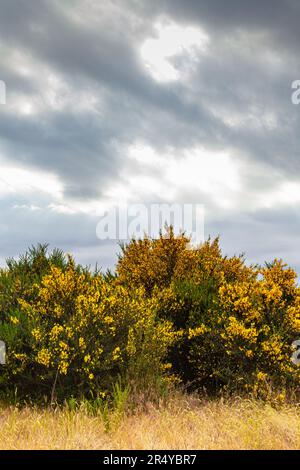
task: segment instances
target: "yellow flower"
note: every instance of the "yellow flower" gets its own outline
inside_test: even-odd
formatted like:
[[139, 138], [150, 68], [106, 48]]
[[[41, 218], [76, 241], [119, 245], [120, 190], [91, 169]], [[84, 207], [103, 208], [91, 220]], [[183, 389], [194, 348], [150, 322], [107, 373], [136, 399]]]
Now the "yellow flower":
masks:
[[257, 378], [259, 381], [263, 381], [267, 378], [267, 374], [260, 371], [260, 372], [257, 373]]
[[79, 340], [79, 347], [83, 352], [86, 348], [86, 346], [85, 341], [83, 337], [80, 337]]
[[68, 354], [66, 351], [61, 351], [60, 356], [61, 359], [67, 359], [69, 355]]
[[41, 364], [47, 366], [45, 367], [49, 367], [50, 363], [51, 356], [49, 351], [47, 349], [43, 348], [38, 353], [37, 358], [37, 362]]
[[104, 317], [104, 321], [106, 324], [110, 324], [113, 323], [114, 320], [113, 319], [111, 316], [106, 316]]
[[15, 353], [14, 356], [17, 360], [24, 361], [28, 358], [27, 357], [26, 354], [21, 354], [21, 353], [19, 354]]
[[172, 368], [172, 364], [171, 363], [167, 363], [165, 364], [161, 367], [165, 370], [171, 369]]
[[50, 333], [50, 336], [51, 340], [55, 341], [58, 337], [64, 330], [63, 326], [56, 324], [55, 324]]
[[207, 328], [203, 325], [199, 326], [201, 327], [197, 327], [193, 329], [191, 328], [189, 328], [188, 335], [188, 339], [192, 339], [193, 337], [197, 337], [202, 335], [203, 334], [207, 331]]
[[59, 372], [64, 375], [66, 375], [68, 370], [68, 363], [65, 361], [61, 361], [58, 367]]
[[113, 352], [112, 355], [113, 360], [115, 361], [119, 359], [120, 357], [120, 347], [116, 347]]
[[34, 338], [36, 341], [40, 341], [42, 337], [41, 332], [38, 328], [36, 328], [32, 330], [31, 333]]
[[59, 345], [62, 350], [68, 350], [69, 348], [67, 344], [63, 341], [61, 341], [60, 340]]
[[88, 361], [89, 363], [91, 359], [90, 354], [88, 354], [84, 356], [84, 362], [88, 363]]

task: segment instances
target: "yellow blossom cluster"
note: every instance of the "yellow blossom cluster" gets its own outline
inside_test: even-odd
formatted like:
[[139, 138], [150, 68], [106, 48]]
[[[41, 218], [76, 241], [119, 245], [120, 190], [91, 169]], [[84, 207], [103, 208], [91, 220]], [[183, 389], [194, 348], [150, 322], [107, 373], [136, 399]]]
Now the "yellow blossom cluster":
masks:
[[218, 239], [209, 240], [194, 248], [185, 234], [175, 235], [171, 226], [165, 232], [156, 239], [133, 240], [122, 248], [115, 274], [94, 273], [76, 264], [72, 258], [55, 250], [50, 256], [44, 246], [33, 249], [19, 261], [9, 260], [7, 269], [0, 271], [0, 338], [7, 343], [7, 363], [3, 370], [2, 383], [11, 388], [21, 390], [25, 396], [40, 396], [57, 394], [61, 399], [77, 394], [107, 397], [120, 375], [132, 388], [153, 389], [182, 381], [209, 393], [238, 391], [266, 398], [276, 389], [276, 399], [279, 404], [290, 393], [300, 393], [300, 367], [291, 361], [293, 341], [300, 339], [300, 291], [295, 272], [278, 259], [262, 267], [246, 265], [243, 256], [223, 257]]
[[50, 373], [50, 385], [57, 372], [61, 377], [59, 383], [78, 383], [81, 387], [95, 390], [109, 388], [111, 380], [125, 369], [127, 374], [135, 378], [139, 375], [144, 377], [149, 375], [149, 371], [163, 374], [165, 369], [163, 360], [169, 347], [174, 343], [175, 334], [169, 321], [156, 319], [156, 302], [146, 297], [143, 286], [130, 291], [118, 282], [106, 282], [102, 275], [76, 271], [75, 265], [72, 261], [64, 271], [56, 267], [50, 267], [50, 273], [43, 277], [39, 288], [34, 287], [31, 300], [20, 299], [19, 304], [22, 312], [28, 320], [31, 333], [32, 360], [44, 368], [39, 371], [40, 381], [47, 381]]

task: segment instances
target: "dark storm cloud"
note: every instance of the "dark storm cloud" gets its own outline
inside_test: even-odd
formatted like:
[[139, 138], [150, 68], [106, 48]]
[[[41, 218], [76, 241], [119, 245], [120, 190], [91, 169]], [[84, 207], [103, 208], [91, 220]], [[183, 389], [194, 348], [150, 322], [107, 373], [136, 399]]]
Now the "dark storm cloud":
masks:
[[293, 41], [300, 36], [298, 24], [298, 17], [300, 10], [298, 0], [254, 0], [250, 2], [246, 0], [228, 0], [224, 2], [217, 0], [206, 1], [202, 0], [163, 0], [156, 3], [160, 9], [162, 3], [165, 11], [179, 20], [205, 24], [217, 34], [224, 34], [233, 29], [260, 30], [272, 32], [274, 38], [284, 39], [289, 46], [293, 45]]
[[[290, 0], [241, 1], [203, 0], [103, 1], [73, 0], [66, 2], [39, 0], [1, 0], [0, 9], [0, 79], [5, 80], [8, 90], [8, 106], [0, 108], [0, 161], [32, 170], [39, 169], [55, 174], [63, 184], [64, 197], [68, 199], [93, 200], [100, 199], [105, 191], [127, 181], [123, 172], [135, 176], [150, 173], [158, 180], [163, 179], [158, 168], [147, 169], [127, 159], [127, 149], [138, 139], [162, 154], [172, 148], [178, 158], [183, 158], [184, 150], [201, 145], [210, 150], [227, 150], [238, 159], [242, 167], [241, 177], [246, 201], [249, 194], [274, 189], [283, 181], [300, 181], [300, 142], [299, 137], [300, 109], [291, 103], [291, 82], [299, 77], [300, 60], [297, 48], [300, 40], [299, 16], [300, 12], [299, 2]], [[13, 254], [26, 243], [45, 240], [64, 246], [68, 244], [89, 261], [99, 246], [95, 240], [94, 217], [56, 214], [43, 203], [41, 212], [11, 208], [17, 203], [21, 206], [29, 202], [20, 194], [5, 196], [0, 207], [7, 224], [1, 228], [2, 254]], [[293, 233], [298, 233], [299, 224], [295, 224], [295, 211], [275, 208], [262, 212], [241, 204], [240, 210], [228, 212], [228, 218], [236, 220], [232, 225], [225, 216], [218, 219], [218, 209], [209, 195], [190, 187], [179, 198], [205, 202], [209, 215], [208, 228], [211, 233], [224, 233], [224, 247], [231, 251], [235, 240], [243, 240], [245, 250], [249, 247], [251, 258], [260, 257], [260, 248], [252, 241], [256, 238], [262, 242], [267, 239], [270, 252], [284, 252], [281, 246], [297, 246]], [[209, 38], [208, 52], [192, 62], [192, 71], [185, 80], [163, 83], [156, 82], [147, 71], [138, 52], [146, 38], [157, 37], [155, 22], [164, 16], [183, 26], [194, 26], [203, 29]], [[63, 82], [63, 89], [57, 92], [63, 99], [68, 92], [71, 98], [62, 106], [50, 105], [46, 96], [51, 90], [50, 73]], [[180, 71], [188, 69], [191, 60], [180, 53], [169, 61]], [[37, 106], [37, 112], [29, 114], [19, 112], [19, 101], [24, 98]], [[20, 56], [32, 74], [22, 74], [18, 61]], [[85, 92], [95, 98], [91, 105], [85, 103]], [[23, 224], [36, 231], [22, 232], [18, 231]], [[34, 193], [32, 199], [38, 206], [42, 197]], [[76, 244], [74, 233], [82, 241]]]
[[[205, 93], [207, 102], [221, 104], [225, 95], [231, 98], [231, 103], [224, 103], [229, 111], [236, 108], [247, 113], [247, 88], [249, 93], [248, 103], [253, 93], [262, 104], [267, 95], [278, 93], [278, 103], [283, 101], [295, 115], [296, 110], [291, 107], [289, 97], [289, 85], [294, 75], [289, 78], [285, 75], [279, 84], [255, 63], [249, 63], [239, 55], [217, 46], [213, 56], [201, 63], [199, 73], [195, 75], [192, 90], [196, 102], [186, 102], [183, 98], [185, 91], [180, 85], [160, 86], [147, 76], [137, 56], [135, 44], [130, 33], [125, 34], [120, 23], [119, 30], [111, 32], [109, 25], [104, 24], [102, 29], [89, 29], [89, 24], [82, 25], [74, 24], [59, 8], [56, 2], [5, 2], [0, 19], [2, 38], [10, 41], [17, 47], [29, 50], [33, 56], [49, 64], [67, 77], [71, 84], [78, 80], [78, 88], [84, 86], [83, 77], [105, 85], [112, 94], [117, 94], [118, 106], [112, 109], [115, 103], [112, 98], [108, 104], [107, 117], [113, 126], [103, 138], [103, 123], [99, 132], [100, 138], [88, 138], [94, 156], [95, 150], [94, 139], [99, 146], [98, 154], [95, 158], [101, 167], [110, 167], [114, 177], [117, 169], [116, 159], [109, 159], [103, 149], [103, 140], [107, 143], [114, 137], [120, 141], [134, 139], [135, 135], [144, 135], [141, 121], [145, 120], [151, 131], [151, 140], [168, 144], [187, 146], [187, 140], [225, 144], [234, 142], [237, 146], [246, 147], [255, 158], [273, 158], [275, 147], [279, 153], [285, 145], [285, 135], [281, 140], [279, 134], [274, 132], [272, 138], [247, 130], [244, 137], [242, 131], [235, 132], [225, 126], [203, 106], [201, 96]], [[269, 31], [277, 28], [271, 18], [280, 7], [279, 17], [293, 16], [293, 8], [278, 2], [265, 2], [264, 8], [260, 5], [242, 8], [238, 2], [222, 2], [183, 2], [174, 2], [170, 6], [165, 2], [165, 11], [181, 21], [195, 19], [204, 26], [212, 37], [221, 35], [220, 27], [229, 35], [245, 26]], [[97, 174], [97, 166], [90, 156], [85, 137], [90, 132], [84, 115], [77, 114], [74, 121], [74, 116], [49, 114], [49, 128], [60, 128], [56, 139], [65, 138], [76, 147], [78, 134], [88, 150], [80, 169], [86, 173], [86, 161]], [[167, 114], [172, 124], [161, 137], [161, 125], [155, 129], [154, 120], [160, 112]], [[89, 116], [94, 132], [98, 132], [97, 116]], [[23, 20], [19, 25], [16, 10], [22, 12]], [[44, 146], [55, 147], [55, 140], [50, 140]], [[33, 137], [43, 133], [43, 129], [37, 129]], [[88, 191], [83, 179], [82, 193]], [[80, 144], [77, 153], [83, 155]], [[45, 160], [39, 156], [39, 166]], [[127, 121], [120, 122], [119, 114]], [[225, 59], [220, 58], [220, 53], [225, 53]], [[81, 132], [80, 125], [86, 128], [85, 132]], [[129, 8], [135, 4], [128, 1]], [[164, 9], [157, 10], [157, 14], [162, 13]], [[265, 140], [272, 145], [266, 147]], [[110, 149], [110, 156], [116, 149]], [[105, 170], [103, 180], [108, 176]], [[182, 124], [187, 123], [187, 131]], [[60, 166], [55, 163], [58, 172]], [[68, 132], [73, 127], [75, 132]], [[245, 92], [240, 94], [241, 87]], [[140, 106], [139, 112], [134, 111]]]
[[[155, 145], [171, 143], [184, 146], [189, 135], [193, 139], [206, 138], [206, 133], [212, 139], [219, 124], [198, 105], [187, 104], [181, 97], [181, 86], [163, 87], [158, 85], [145, 73], [137, 56], [134, 43], [130, 43], [119, 29], [117, 37], [111, 37], [109, 25], [105, 25], [103, 30], [90, 31], [87, 23], [84, 28], [73, 24], [55, 6], [51, 7], [48, 2], [4, 2], [0, 22], [0, 33], [4, 42], [9, 40], [17, 49], [24, 50], [65, 76], [72, 86], [80, 91], [84, 87], [93, 87], [97, 95], [97, 84], [107, 87], [109, 94], [105, 122], [100, 122], [97, 113], [86, 115], [82, 113], [53, 112], [49, 110], [43, 118], [7, 116], [3, 113], [0, 123], [0, 133], [9, 151], [9, 159], [24, 160], [41, 168], [54, 169], [66, 182], [66, 193], [90, 197], [94, 194], [99, 194], [109, 177], [114, 178], [123, 162], [122, 155], [117, 155], [117, 149], [110, 143], [114, 138], [123, 143], [133, 141], [137, 135], [146, 139], [155, 140]], [[161, 135], [161, 120], [167, 120], [171, 121], [169, 128]], [[16, 80], [12, 85], [17, 92], [19, 87], [24, 92], [23, 83]], [[19, 23], [20, 12], [23, 16], [23, 21]], [[184, 133], [182, 127], [190, 128]], [[39, 86], [44, 86], [41, 79]]]

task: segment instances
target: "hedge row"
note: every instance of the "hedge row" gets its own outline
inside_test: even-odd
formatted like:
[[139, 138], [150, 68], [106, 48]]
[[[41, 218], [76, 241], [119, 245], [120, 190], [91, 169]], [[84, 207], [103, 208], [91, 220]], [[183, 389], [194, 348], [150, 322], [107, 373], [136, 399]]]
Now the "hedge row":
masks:
[[0, 337], [7, 345], [6, 364], [1, 367], [0, 386], [3, 396], [14, 393], [23, 398], [60, 400], [72, 396], [108, 397], [119, 376], [129, 386], [140, 393], [159, 393], [171, 384], [180, 382], [210, 394], [235, 392], [267, 398], [275, 393], [280, 400], [287, 394], [299, 398], [300, 367], [290, 359], [296, 355], [291, 344], [300, 337], [300, 290], [295, 272], [278, 260], [264, 266], [247, 266], [242, 256], [227, 257], [222, 255], [218, 240], [208, 240], [196, 249], [185, 235], [175, 236], [171, 227], [157, 239], [133, 240], [122, 248], [115, 274], [94, 272], [84, 268], [58, 250], [49, 253], [45, 245], [32, 248], [18, 260], [9, 259], [5, 268], [0, 271]]

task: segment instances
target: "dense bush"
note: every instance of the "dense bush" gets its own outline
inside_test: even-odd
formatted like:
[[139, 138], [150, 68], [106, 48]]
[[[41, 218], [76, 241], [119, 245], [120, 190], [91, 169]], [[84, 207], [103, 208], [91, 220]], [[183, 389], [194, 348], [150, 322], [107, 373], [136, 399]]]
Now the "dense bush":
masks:
[[[124, 248], [117, 267], [120, 282], [127, 286], [141, 284], [151, 288], [151, 297], [157, 299], [159, 317], [172, 321], [180, 336], [169, 356], [175, 370], [183, 380], [198, 388], [203, 388], [212, 394], [221, 391], [251, 393], [264, 398], [278, 390], [280, 397], [286, 392], [299, 394], [300, 376], [300, 368], [291, 362], [293, 340], [300, 338], [300, 289], [296, 283], [296, 273], [278, 260], [264, 267], [246, 266], [242, 256], [227, 257], [222, 255], [219, 245], [219, 240], [209, 240], [197, 248], [191, 248], [188, 239], [183, 235], [176, 238], [170, 230], [158, 240], [148, 240], [133, 241]], [[162, 273], [170, 273], [160, 278], [157, 272], [160, 266]], [[154, 282], [152, 273], [156, 273]]]
[[83, 268], [57, 250], [48, 254], [46, 245], [33, 248], [17, 261], [8, 259], [7, 266], [0, 271], [0, 338], [7, 343], [7, 364], [1, 367], [0, 387], [3, 393], [14, 391], [21, 397], [61, 399], [72, 396], [108, 396], [119, 377], [135, 391], [157, 393], [169, 383], [179, 380], [193, 388], [204, 390], [211, 394], [225, 391], [252, 394], [265, 398], [275, 394], [282, 399], [285, 393], [299, 397], [300, 367], [291, 362], [292, 342], [300, 338], [300, 289], [297, 285], [295, 272], [277, 260], [263, 267], [246, 265], [243, 256], [226, 257], [222, 255], [218, 240], [209, 240], [195, 249], [184, 234], [176, 237], [171, 227], [157, 239], [133, 240], [122, 248], [115, 275], [95, 273]]
[[[127, 290], [112, 280], [108, 281], [100, 274], [93, 274], [75, 265], [71, 258], [59, 267], [56, 262], [51, 265], [52, 255], [49, 256], [49, 268], [42, 277], [34, 277], [34, 281], [19, 296], [13, 308], [4, 313], [7, 297], [3, 298], [2, 317], [0, 328], [0, 337], [7, 343], [7, 359], [2, 371], [2, 390], [17, 388], [19, 395], [32, 398], [41, 396], [62, 398], [73, 395], [98, 395], [103, 396], [109, 393], [120, 375], [129, 383], [141, 386], [155, 387], [157, 381], [162, 380], [165, 367], [164, 360], [167, 349], [174, 341], [176, 336], [170, 322], [157, 319], [155, 302], [145, 296], [144, 288]], [[14, 278], [14, 283], [18, 285], [19, 269], [11, 272], [10, 268], [0, 274], [4, 278], [10, 275]]]

